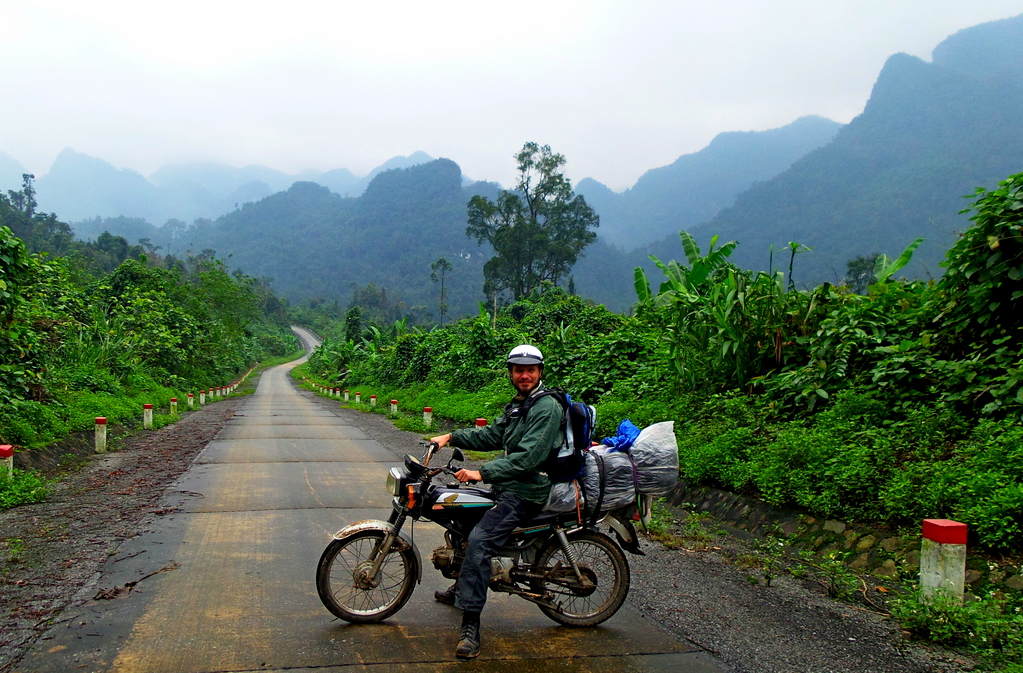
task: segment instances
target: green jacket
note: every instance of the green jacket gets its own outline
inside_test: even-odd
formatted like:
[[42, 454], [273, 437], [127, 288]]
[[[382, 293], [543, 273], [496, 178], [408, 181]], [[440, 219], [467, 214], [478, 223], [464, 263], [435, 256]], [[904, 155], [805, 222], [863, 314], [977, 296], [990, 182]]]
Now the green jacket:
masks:
[[[480, 469], [484, 481], [492, 485], [496, 491], [509, 491], [528, 501], [546, 504], [552, 484], [543, 470], [543, 466], [555, 448], [560, 447], [564, 440], [562, 425], [564, 414], [561, 404], [552, 396], [548, 395], [536, 401], [522, 421], [520, 409], [523, 401], [517, 398], [506, 406], [505, 413], [495, 424], [478, 428], [461, 429], [452, 433], [450, 445], [480, 451], [504, 449], [505, 455], [485, 463]], [[542, 384], [534, 391], [534, 395], [543, 389]]]

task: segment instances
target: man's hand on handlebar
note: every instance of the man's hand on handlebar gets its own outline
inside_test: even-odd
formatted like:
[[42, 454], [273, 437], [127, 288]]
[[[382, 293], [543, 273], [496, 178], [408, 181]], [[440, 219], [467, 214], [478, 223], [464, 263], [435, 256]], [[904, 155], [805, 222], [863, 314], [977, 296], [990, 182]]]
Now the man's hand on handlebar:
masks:
[[482, 482], [483, 479], [480, 471], [476, 470], [460, 469], [454, 475], [457, 480], [462, 483], [477, 482]]
[[438, 448], [442, 448], [448, 445], [451, 438], [451, 433], [434, 437], [430, 441], [437, 444]]

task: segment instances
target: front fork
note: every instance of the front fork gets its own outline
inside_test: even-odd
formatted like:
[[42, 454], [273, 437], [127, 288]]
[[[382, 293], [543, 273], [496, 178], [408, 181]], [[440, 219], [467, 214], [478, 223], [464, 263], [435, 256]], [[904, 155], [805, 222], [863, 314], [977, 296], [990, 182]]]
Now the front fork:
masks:
[[371, 558], [371, 564], [368, 570], [368, 577], [375, 586], [378, 582], [378, 577], [382, 565], [401, 529], [407, 517], [407, 511], [403, 509], [402, 510], [394, 509], [388, 520], [392, 527], [385, 534], [383, 538], [374, 549]]

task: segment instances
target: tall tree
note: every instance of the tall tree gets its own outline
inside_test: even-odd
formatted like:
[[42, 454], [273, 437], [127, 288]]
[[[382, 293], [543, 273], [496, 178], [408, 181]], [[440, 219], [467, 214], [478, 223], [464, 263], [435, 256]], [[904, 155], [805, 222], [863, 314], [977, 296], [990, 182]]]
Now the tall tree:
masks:
[[509, 292], [515, 300], [527, 295], [544, 281], [555, 283], [569, 271], [583, 249], [597, 237], [593, 231], [599, 224], [599, 218], [581, 195], [574, 195], [569, 180], [559, 171], [566, 161], [563, 155], [552, 152], [549, 146], [527, 141], [516, 156], [519, 177], [514, 191], [502, 190], [495, 203], [480, 195], [469, 200], [467, 235], [480, 242], [487, 241], [496, 253], [484, 266], [485, 285], [495, 292]]
[[445, 321], [445, 317], [448, 308], [446, 298], [445, 278], [446, 272], [451, 270], [452, 266], [446, 258], [440, 257], [431, 264], [431, 281], [440, 283], [439, 314], [441, 324], [443, 325]]

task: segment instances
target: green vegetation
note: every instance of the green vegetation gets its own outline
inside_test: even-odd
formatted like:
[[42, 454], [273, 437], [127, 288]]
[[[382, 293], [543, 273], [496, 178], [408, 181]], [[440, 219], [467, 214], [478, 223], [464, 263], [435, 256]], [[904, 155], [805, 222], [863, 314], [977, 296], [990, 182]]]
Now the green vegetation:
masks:
[[700, 251], [691, 237], [682, 234], [685, 262], [658, 262], [665, 278], [655, 293], [643, 273], [637, 273], [638, 303], [632, 316], [619, 316], [548, 285], [492, 315], [485, 312], [433, 331], [359, 326], [358, 337], [333, 334], [311, 357], [308, 370], [325, 382], [399, 399], [405, 409], [432, 406], [436, 414], [463, 424], [478, 416], [496, 417], [510, 393], [501, 364], [508, 349], [520, 342], [538, 343], [548, 358], [546, 381], [569, 389], [598, 408], [598, 433], [610, 434], [625, 416], [640, 425], [675, 418], [683, 473], [688, 479], [758, 496], [774, 505], [796, 504], [823, 516], [901, 525], [927, 517], [951, 517], [970, 524], [974, 542], [992, 550], [1018, 549], [1023, 540], [1023, 443], [1023, 331], [1019, 320], [1023, 285], [1023, 248], [1020, 244], [1023, 175], [1013, 175], [994, 190], [978, 192], [971, 228], [947, 255], [948, 274], [937, 282], [909, 282], [895, 278], [917, 243], [895, 260], [879, 259], [866, 295], [828, 284], [806, 291], [793, 288], [783, 275], [743, 271], [729, 262], [734, 242]]
[[[30, 449], [46, 445], [75, 431], [92, 429], [95, 416], [105, 416], [113, 423], [138, 424], [143, 402], [165, 408], [173, 396], [184, 402], [187, 392], [224, 384], [267, 355], [292, 353], [297, 343], [289, 330], [286, 310], [263, 283], [237, 273], [229, 274], [223, 264], [208, 254], [182, 260], [143, 254], [118, 237], [102, 236], [96, 244], [75, 242], [55, 216], [36, 213], [30, 177], [21, 191], [0, 198], [0, 443]], [[0, 507], [37, 500], [45, 496], [45, 483], [35, 474], [17, 471], [14, 479], [0, 482]], [[169, 414], [155, 414], [156, 427], [174, 421]]]

